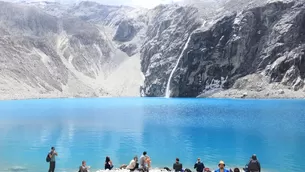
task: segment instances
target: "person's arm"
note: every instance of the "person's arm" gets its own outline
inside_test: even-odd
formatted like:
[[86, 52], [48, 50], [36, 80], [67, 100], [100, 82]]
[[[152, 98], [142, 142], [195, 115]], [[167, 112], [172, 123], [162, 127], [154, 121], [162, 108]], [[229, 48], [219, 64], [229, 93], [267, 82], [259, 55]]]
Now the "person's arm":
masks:
[[259, 172], [261, 172], [261, 166], [259, 160], [258, 162]]
[[194, 164], [194, 169], [198, 168], [197, 167], [197, 163]]
[[204, 162], [203, 164], [202, 162], [203, 170], [205, 167]]
[[173, 169], [175, 170], [175, 162], [173, 165]]

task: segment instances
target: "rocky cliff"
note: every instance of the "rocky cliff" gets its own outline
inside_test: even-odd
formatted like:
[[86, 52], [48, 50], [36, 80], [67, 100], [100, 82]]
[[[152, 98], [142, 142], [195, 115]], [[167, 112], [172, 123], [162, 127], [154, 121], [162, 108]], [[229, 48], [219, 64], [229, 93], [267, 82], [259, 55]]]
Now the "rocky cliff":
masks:
[[175, 4], [167, 5], [160, 5], [152, 9], [144, 9], [121, 6], [109, 6], [91, 2], [83, 2], [73, 5], [66, 5], [50, 2], [28, 3], [14, 3], [0, 2], [0, 93], [2, 98], [76, 97], [109, 96], [143, 96], [200, 97], [228, 97], [304, 97], [305, 59], [305, 0], [276, 0], [267, 2], [263, 0], [220, 0], [218, 1], [194, 1], [190, 4], [183, 6]]
[[[288, 89], [296, 91], [303, 89], [304, 84], [305, 54], [304, 44], [305, 38], [305, 10], [304, 1], [278, 1], [244, 7], [244, 10], [237, 9], [221, 11], [213, 17], [207, 18], [206, 21], [201, 21], [202, 25], [198, 24], [196, 10], [192, 9], [190, 14], [187, 7], [181, 8], [179, 18], [183, 22], [178, 24], [167, 36], [166, 33], [174, 24], [172, 23], [157, 33], [164, 33], [156, 36], [155, 32], [150, 32], [153, 39], [148, 38], [148, 43], [143, 45], [142, 54], [142, 71], [146, 74], [144, 90], [145, 94], [149, 96], [164, 96], [168, 86], [169, 96], [176, 97], [195, 97], [199, 95], [211, 94], [211, 90], [217, 92], [233, 88], [241, 90], [247, 90], [246, 86], [241, 86], [238, 81], [246, 76], [255, 74], [267, 78], [269, 84], [278, 83]], [[256, 85], [255, 88], [249, 88], [249, 91], [263, 91], [265, 88], [261, 80], [250, 80], [249, 86]], [[160, 25], [166, 21], [158, 21]], [[300, 94], [304, 97], [304, 91]], [[235, 3], [230, 1], [231, 5]]]

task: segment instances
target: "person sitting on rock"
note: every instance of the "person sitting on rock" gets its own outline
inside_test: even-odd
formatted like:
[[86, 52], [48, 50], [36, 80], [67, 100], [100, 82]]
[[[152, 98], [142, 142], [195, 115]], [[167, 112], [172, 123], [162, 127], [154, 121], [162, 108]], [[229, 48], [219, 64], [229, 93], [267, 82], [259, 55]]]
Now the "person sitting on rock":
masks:
[[131, 171], [133, 171], [139, 168], [138, 157], [136, 156], [130, 161], [129, 165], [125, 168]]
[[217, 170], [214, 171], [216, 172], [231, 172], [229, 170], [225, 169], [225, 165], [224, 161], [221, 160], [218, 165], [219, 169]]
[[113, 164], [112, 161], [111, 161], [109, 156], [107, 156], [105, 160], [105, 170], [108, 170], [106, 169], [111, 170], [113, 168]]
[[176, 162], [173, 164], [173, 168], [175, 172], [179, 172], [184, 171], [182, 169], [183, 167], [181, 163], [179, 162], [179, 158], [176, 158]]

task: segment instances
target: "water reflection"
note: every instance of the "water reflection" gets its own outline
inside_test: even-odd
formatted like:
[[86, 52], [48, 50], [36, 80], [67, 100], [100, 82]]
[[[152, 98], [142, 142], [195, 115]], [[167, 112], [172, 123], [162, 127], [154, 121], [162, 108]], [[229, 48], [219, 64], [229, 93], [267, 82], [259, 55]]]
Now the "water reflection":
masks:
[[199, 156], [206, 164], [215, 167], [220, 159], [224, 160], [229, 166], [244, 165], [252, 153], [257, 153], [265, 168], [282, 167], [290, 171], [296, 170], [301, 167], [302, 156], [305, 152], [303, 148], [305, 141], [305, 105], [296, 101], [256, 101], [188, 99], [84, 99], [82, 100], [50, 100], [0, 102], [0, 113], [5, 115], [0, 116], [0, 165], [4, 165], [9, 168], [15, 166], [24, 166], [33, 171], [48, 169], [44, 159], [51, 146], [55, 146], [59, 154], [57, 165], [59, 169], [68, 171], [77, 168], [82, 160], [87, 160], [88, 164], [94, 167], [103, 168], [105, 156], [109, 155], [117, 167], [122, 164], [128, 163], [134, 155], [140, 155], [145, 149], [152, 158], [154, 166], [171, 166], [177, 156], [185, 165], [192, 166]]

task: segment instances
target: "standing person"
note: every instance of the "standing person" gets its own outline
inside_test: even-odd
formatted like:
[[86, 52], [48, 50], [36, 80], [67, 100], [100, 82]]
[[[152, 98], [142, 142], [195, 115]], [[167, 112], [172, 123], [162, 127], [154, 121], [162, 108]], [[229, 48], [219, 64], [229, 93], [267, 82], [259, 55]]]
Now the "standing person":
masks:
[[220, 161], [218, 165], [219, 169], [217, 170], [214, 171], [216, 172], [231, 172], [229, 170], [225, 169], [225, 165], [224, 161]]
[[174, 168], [175, 172], [179, 172], [183, 171], [182, 168], [183, 170], [183, 165], [179, 162], [179, 158], [176, 158], [176, 161], [173, 165], [173, 170]]
[[[147, 163], [148, 161], [147, 162], [148, 158], [147, 153], [145, 150], [140, 158], [140, 166], [145, 172], [149, 172], [149, 167], [147, 166], [151, 165]], [[149, 160], [150, 162], [150, 159]]]
[[248, 171], [251, 172], [261, 172], [261, 166], [259, 161], [258, 160], [256, 155], [254, 154], [253, 154], [249, 163], [248, 164]]
[[55, 156], [58, 156], [57, 152], [56, 152], [54, 147], [51, 147], [51, 150], [48, 155], [50, 159], [50, 163], [49, 170], [48, 172], [55, 172], [55, 163], [56, 165], [55, 160]]
[[111, 161], [109, 156], [106, 156], [105, 163], [105, 171], [106, 169], [111, 170], [113, 168], [113, 164], [112, 161]]
[[197, 172], [203, 172], [203, 171], [205, 167], [203, 163], [202, 163], [200, 158], [198, 158], [196, 163], [194, 165], [194, 170], [195, 168]]
[[77, 172], [89, 172], [89, 170], [90, 166], [86, 166], [86, 161], [82, 161], [82, 166], [79, 167], [79, 171]]

